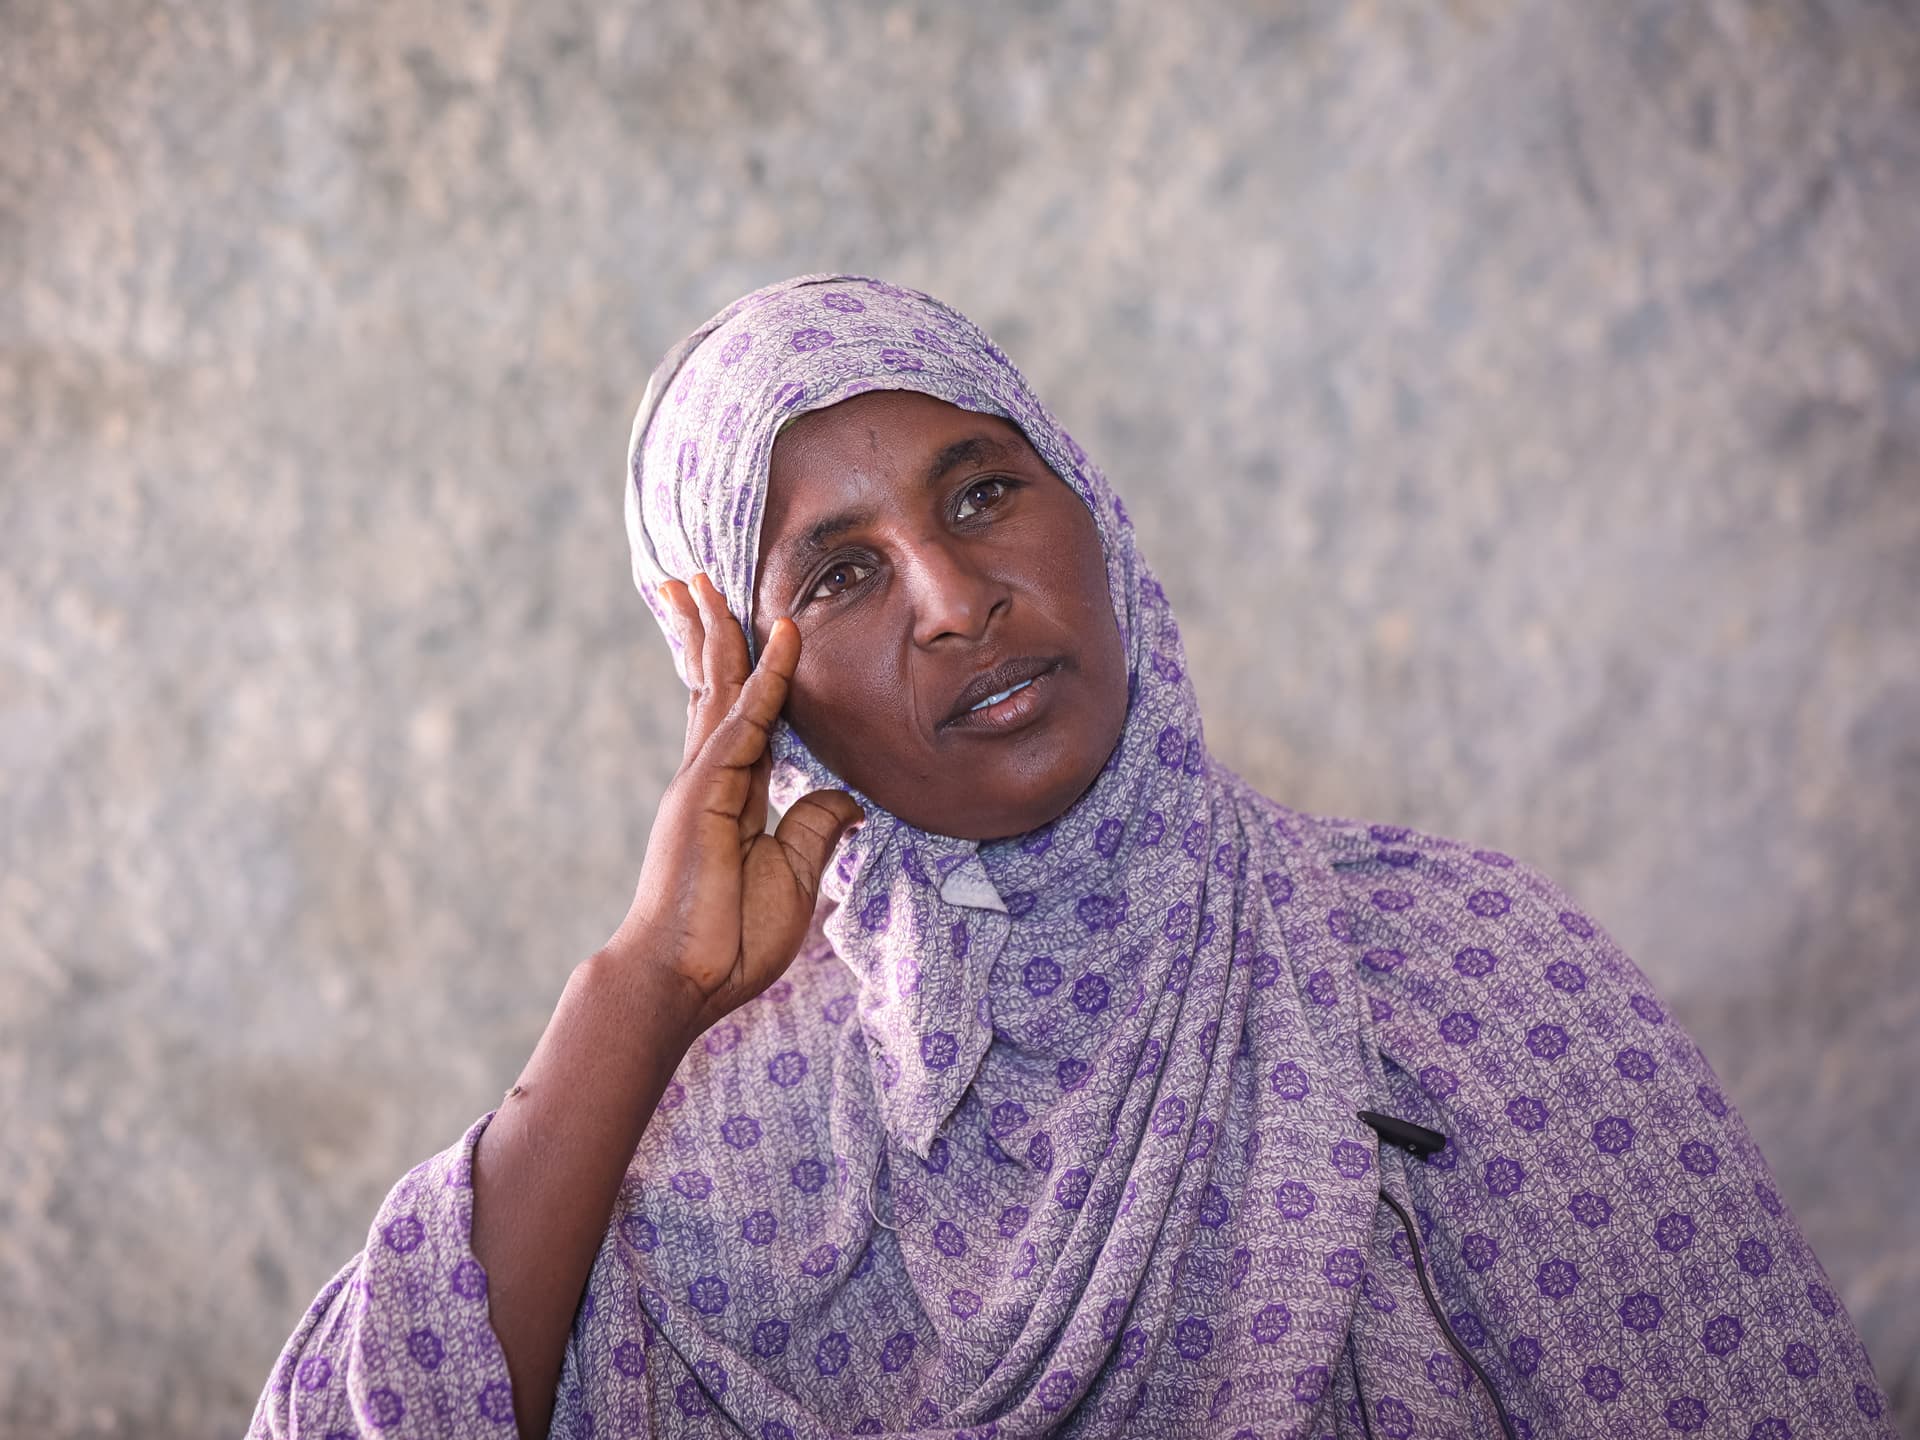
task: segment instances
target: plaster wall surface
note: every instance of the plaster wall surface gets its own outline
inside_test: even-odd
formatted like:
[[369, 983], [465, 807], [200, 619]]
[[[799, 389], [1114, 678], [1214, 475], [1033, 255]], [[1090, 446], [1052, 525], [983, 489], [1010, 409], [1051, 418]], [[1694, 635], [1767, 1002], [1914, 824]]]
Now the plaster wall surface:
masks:
[[931, 290], [983, 322], [1114, 478], [1183, 620], [1214, 750], [1270, 794], [1304, 808], [1415, 825], [1510, 850], [1557, 876], [1642, 964], [1721, 1073], [1854, 1317], [1909, 1429], [1920, 1430], [1920, 1108], [1920, 81], [1920, 13], [1870, 0], [1057, 3], [283, 4], [0, 3], [0, 1311], [0, 1433], [50, 1437], [239, 1434], [283, 1338], [407, 1167], [450, 1142], [513, 1081], [568, 973], [622, 917], [685, 717], [666, 651], [630, 583], [619, 499], [626, 429], [647, 372], [670, 342], [744, 289], [799, 271], [848, 267]]

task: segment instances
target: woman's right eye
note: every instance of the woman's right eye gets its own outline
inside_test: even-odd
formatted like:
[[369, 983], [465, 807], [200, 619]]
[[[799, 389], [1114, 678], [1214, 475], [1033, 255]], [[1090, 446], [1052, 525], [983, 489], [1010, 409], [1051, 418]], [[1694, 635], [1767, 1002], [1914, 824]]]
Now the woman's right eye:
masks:
[[864, 578], [867, 567], [851, 562], [839, 562], [824, 570], [808, 599], [813, 600], [828, 599], [843, 593]]

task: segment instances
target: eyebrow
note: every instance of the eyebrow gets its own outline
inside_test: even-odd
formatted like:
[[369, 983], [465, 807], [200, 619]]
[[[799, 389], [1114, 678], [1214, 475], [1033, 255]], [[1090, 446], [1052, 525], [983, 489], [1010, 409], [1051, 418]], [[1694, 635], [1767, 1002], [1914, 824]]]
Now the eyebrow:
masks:
[[[800, 536], [781, 547], [781, 557], [788, 566], [799, 567], [828, 550], [839, 535], [872, 522], [877, 512], [871, 507], [852, 507], [821, 517]], [[1015, 443], [984, 435], [976, 435], [953, 442], [942, 448], [927, 466], [921, 477], [922, 488], [932, 489], [959, 467], [1015, 457], [1020, 449]]]
[[993, 459], [1017, 455], [1019, 447], [1010, 442], [983, 435], [976, 435], [949, 444], [937, 454], [923, 475], [923, 485], [928, 489], [940, 483], [952, 470], [968, 464], [989, 462]]

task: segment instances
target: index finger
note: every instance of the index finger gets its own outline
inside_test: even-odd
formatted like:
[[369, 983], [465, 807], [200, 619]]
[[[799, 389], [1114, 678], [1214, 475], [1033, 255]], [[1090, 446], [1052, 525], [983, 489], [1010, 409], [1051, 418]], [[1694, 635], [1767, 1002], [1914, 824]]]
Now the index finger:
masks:
[[780, 675], [783, 680], [790, 681], [796, 672], [801, 648], [801, 637], [798, 625], [789, 617], [782, 616], [775, 619], [760, 658], [754, 669], [768, 667]]

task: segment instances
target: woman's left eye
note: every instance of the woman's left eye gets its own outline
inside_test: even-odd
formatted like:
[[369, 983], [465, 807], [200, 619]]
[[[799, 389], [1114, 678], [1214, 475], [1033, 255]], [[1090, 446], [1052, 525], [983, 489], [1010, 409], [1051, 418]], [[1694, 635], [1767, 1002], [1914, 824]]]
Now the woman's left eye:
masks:
[[956, 513], [956, 519], [967, 519], [980, 510], [989, 508], [1001, 500], [1009, 488], [1008, 482], [998, 479], [974, 481], [961, 494], [960, 504]]

